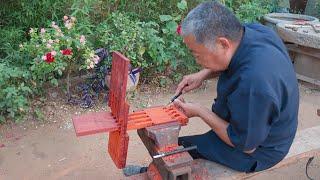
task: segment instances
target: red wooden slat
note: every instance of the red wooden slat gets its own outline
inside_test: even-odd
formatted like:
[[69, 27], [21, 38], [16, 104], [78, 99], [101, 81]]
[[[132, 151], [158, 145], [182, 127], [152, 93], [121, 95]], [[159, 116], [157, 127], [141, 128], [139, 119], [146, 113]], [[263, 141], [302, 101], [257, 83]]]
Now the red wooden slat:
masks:
[[[125, 167], [126, 163], [127, 154], [129, 139], [129, 137], [126, 131], [121, 131], [121, 128], [120, 130], [114, 131], [109, 133], [109, 137], [108, 150], [109, 153], [116, 166], [120, 169]], [[129, 107], [126, 103], [124, 110], [128, 114]]]
[[116, 124], [115, 120], [110, 112], [98, 112], [94, 113], [89, 113], [84, 115], [78, 116], [73, 117], [73, 123], [75, 131], [77, 136], [84, 136], [86, 135], [100, 133], [105, 132], [114, 131], [118, 129], [118, 125]]
[[129, 106], [126, 102], [126, 88], [127, 84], [128, 72], [129, 60], [118, 52], [113, 52], [112, 70], [111, 75], [110, 93], [112, 93], [113, 97], [109, 103], [111, 108], [112, 113], [115, 117], [119, 128], [119, 130], [109, 133], [109, 139], [108, 150], [111, 157], [114, 162], [119, 169], [125, 167], [128, 147], [128, 143], [129, 139], [127, 132], [127, 126], [129, 110]]

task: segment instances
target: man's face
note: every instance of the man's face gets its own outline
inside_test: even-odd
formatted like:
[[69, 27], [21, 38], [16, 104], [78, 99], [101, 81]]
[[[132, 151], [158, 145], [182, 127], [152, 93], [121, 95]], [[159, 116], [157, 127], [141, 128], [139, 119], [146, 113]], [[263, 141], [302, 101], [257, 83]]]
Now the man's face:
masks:
[[195, 58], [197, 63], [201, 65], [202, 67], [214, 70], [215, 71], [222, 71], [226, 69], [224, 63], [227, 59], [226, 53], [227, 49], [223, 48], [218, 44], [215, 42], [211, 42], [216, 45], [214, 45], [214, 49], [210, 49], [203, 44], [197, 43], [194, 35], [188, 35], [184, 37], [184, 42], [190, 50]]

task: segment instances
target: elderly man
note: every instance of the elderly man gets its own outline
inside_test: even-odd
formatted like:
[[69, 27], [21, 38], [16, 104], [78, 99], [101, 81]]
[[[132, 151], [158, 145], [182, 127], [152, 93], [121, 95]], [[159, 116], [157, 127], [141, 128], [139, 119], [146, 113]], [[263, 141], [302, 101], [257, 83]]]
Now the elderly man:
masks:
[[184, 146], [197, 145], [198, 149], [189, 153], [195, 158], [202, 158], [222, 164], [238, 171], [251, 172], [260, 171], [272, 167], [285, 157], [293, 141], [296, 132], [299, 101], [298, 85], [292, 64], [285, 47], [281, 40], [271, 29], [259, 24], [242, 25], [236, 17], [224, 6], [216, 2], [206, 2], [199, 5], [189, 13], [182, 23], [182, 35], [185, 43], [195, 57], [197, 63], [201, 65], [204, 69], [197, 73], [185, 76], [177, 88], [176, 93], [182, 92], [186, 93], [199, 87], [204, 80], [220, 75], [217, 87], [217, 96], [210, 110], [200, 104], [183, 102], [185, 101], [176, 99], [173, 103], [180, 108], [189, 117], [199, 117], [213, 129], [202, 135], [189, 136], [180, 138], [179, 143]]

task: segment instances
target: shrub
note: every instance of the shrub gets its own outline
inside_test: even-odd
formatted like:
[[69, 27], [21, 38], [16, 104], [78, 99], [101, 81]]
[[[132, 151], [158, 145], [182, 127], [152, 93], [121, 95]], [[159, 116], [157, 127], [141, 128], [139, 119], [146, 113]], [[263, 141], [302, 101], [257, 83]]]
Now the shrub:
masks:
[[21, 119], [26, 112], [28, 112], [28, 101], [27, 97], [32, 94], [32, 91], [28, 84], [25, 83], [25, 80], [30, 78], [30, 74], [27, 69], [24, 69], [19, 67], [15, 67], [11, 66], [4, 62], [0, 62], [0, 119], [0, 123], [4, 122], [6, 117], [10, 118], [17, 122]]
[[97, 37], [101, 45], [106, 47], [112, 51], [116, 50], [121, 52], [130, 59], [133, 66], [137, 66], [145, 68], [146, 70], [150, 70], [154, 73], [163, 72], [170, 68], [176, 70], [178, 66], [183, 66], [182, 69], [195, 69], [194, 63], [191, 60], [191, 55], [185, 46], [182, 41], [182, 37], [178, 36], [176, 32], [177, 27], [183, 17], [187, 12], [187, 2], [183, 0], [177, 3], [178, 10], [180, 11], [170, 15], [159, 15], [158, 18], [159, 24], [155, 21], [144, 22], [139, 20], [134, 17], [118, 12], [112, 13], [109, 18], [100, 25], [97, 29], [97, 34], [102, 34], [102, 36]]
[[2, 28], [1, 26], [0, 31], [0, 58], [4, 58], [8, 56], [13, 53], [14, 50], [15, 52], [15, 49], [18, 49], [18, 44], [25, 40], [26, 40], [24, 36], [24, 31], [20, 28], [10, 27], [6, 27]]
[[276, 0], [241, 0], [220, 0], [220, 2], [224, 4], [231, 9], [240, 20], [245, 23], [248, 23], [260, 21], [262, 16], [270, 12], [271, 12], [271, 10], [275, 9], [276, 4]]
[[142, 24], [138, 20], [134, 20], [130, 18], [130, 16], [124, 14], [119, 12], [115, 12], [110, 15], [107, 20], [101, 23], [97, 29], [98, 33], [102, 35], [96, 38], [98, 38], [100, 44], [105, 47], [111, 51], [119, 51], [131, 60], [131, 64], [134, 66], [147, 67], [147, 63], [143, 56], [146, 50], [145, 43], [144, 31], [142, 28]]
[[20, 45], [20, 51], [30, 57], [30, 68], [33, 81], [37, 83], [37, 88], [42, 87], [44, 82], [51, 82], [53, 85], [58, 86], [57, 78], [63, 75], [66, 70], [68, 78], [70, 73], [79, 69], [92, 69], [98, 62], [99, 58], [95, 54], [89, 43], [84, 35], [78, 33], [76, 26], [76, 19], [73, 17], [64, 16], [64, 27], [60, 27], [54, 22], [52, 22], [50, 27], [44, 28], [31, 28], [29, 32], [30, 36], [30, 40]]
[[169, 53], [170, 57], [170, 61], [171, 67], [173, 67], [174, 72], [177, 73], [176, 70], [179, 69], [180, 71], [185, 73], [186, 71], [190, 73], [191, 72], [196, 70], [200, 67], [196, 65], [196, 64], [190, 52], [185, 45], [182, 40], [181, 36], [177, 35], [177, 28], [178, 24], [180, 24], [183, 18], [188, 12], [188, 6], [187, 1], [183, 0], [177, 3], [177, 5], [178, 11], [169, 15], [160, 15], [159, 17], [161, 22], [162, 32], [165, 42], [166, 51]]

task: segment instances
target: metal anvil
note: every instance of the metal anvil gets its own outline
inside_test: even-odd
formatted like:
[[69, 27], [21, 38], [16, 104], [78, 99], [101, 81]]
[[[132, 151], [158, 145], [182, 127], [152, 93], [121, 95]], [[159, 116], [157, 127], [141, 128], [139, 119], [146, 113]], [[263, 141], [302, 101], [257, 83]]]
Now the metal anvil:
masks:
[[[142, 129], [137, 130], [139, 136], [146, 147], [149, 153], [152, 157], [158, 154], [170, 151], [184, 147], [178, 145], [178, 139], [180, 128], [180, 123], [174, 122], [165, 124], [149, 127]], [[147, 178], [152, 179], [171, 179], [169, 180], [183, 179], [184, 180], [191, 179], [191, 164], [193, 159], [188, 152], [183, 152], [175, 154], [155, 159], [154, 158], [152, 162], [149, 166], [147, 173]]]

